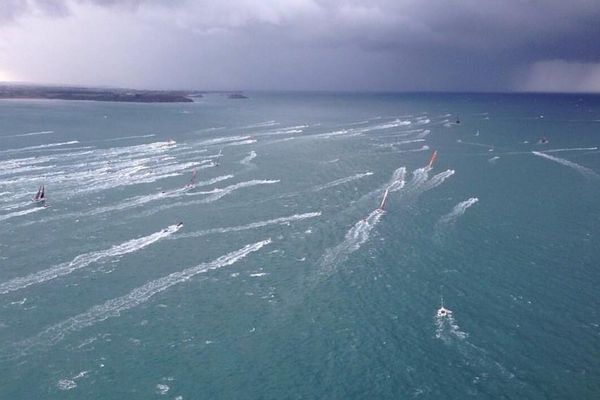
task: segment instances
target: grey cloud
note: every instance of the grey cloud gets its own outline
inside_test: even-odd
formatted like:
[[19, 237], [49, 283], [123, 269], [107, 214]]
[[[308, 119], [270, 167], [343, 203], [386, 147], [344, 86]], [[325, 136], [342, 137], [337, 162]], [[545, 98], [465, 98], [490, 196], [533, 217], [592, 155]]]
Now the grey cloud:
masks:
[[3, 0], [0, 4], [0, 23], [5, 23], [13, 21], [19, 17], [32, 14], [37, 15], [41, 14], [53, 17], [66, 15], [68, 12], [68, 6], [64, 0]]
[[[592, 65], [600, 61], [600, 46], [596, 40], [600, 35], [600, 3], [586, 0], [563, 1], [559, 0], [508, 0], [501, 2], [469, 0], [247, 0], [228, 1], [218, 0], [1, 0], [0, 5], [0, 23], [18, 20], [32, 14], [51, 20], [61, 20], [76, 29], [78, 20], [82, 20], [78, 33], [88, 46], [82, 52], [97, 61], [94, 51], [106, 52], [106, 62], [73, 65], [68, 58], [79, 44], [66, 34], [50, 34], [43, 38], [56, 47], [54, 63], [56, 71], [69, 67], [62, 79], [84, 80], [86, 72], [94, 71], [91, 83], [180, 86], [227, 86], [292, 89], [489, 90], [529, 89], [543, 87], [545, 79], [530, 85], [537, 73], [549, 75], [548, 62], [562, 60], [570, 65]], [[0, 56], [0, 71], [3, 58], [20, 54], [30, 48], [29, 57], [35, 57], [35, 38], [22, 31], [14, 34], [15, 45]], [[45, 79], [44, 72], [8, 64], [5, 68], [18, 72], [21, 68], [36, 79]], [[560, 73], [567, 87], [570, 73]], [[571, 84], [580, 89], [588, 80]], [[120, 69], [107, 71], [110, 65], [119, 65]], [[128, 58], [131, 53], [137, 54], [135, 62]], [[114, 26], [111, 31], [103, 27], [108, 23]], [[103, 42], [116, 43], [112, 48]]]

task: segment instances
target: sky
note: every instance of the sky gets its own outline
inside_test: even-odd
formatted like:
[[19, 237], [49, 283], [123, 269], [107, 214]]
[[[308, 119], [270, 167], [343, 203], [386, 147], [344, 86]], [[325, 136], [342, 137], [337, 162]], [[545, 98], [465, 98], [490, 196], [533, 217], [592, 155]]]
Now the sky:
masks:
[[600, 0], [0, 0], [0, 81], [163, 89], [232, 90], [425, 91], [503, 91], [600, 92]]

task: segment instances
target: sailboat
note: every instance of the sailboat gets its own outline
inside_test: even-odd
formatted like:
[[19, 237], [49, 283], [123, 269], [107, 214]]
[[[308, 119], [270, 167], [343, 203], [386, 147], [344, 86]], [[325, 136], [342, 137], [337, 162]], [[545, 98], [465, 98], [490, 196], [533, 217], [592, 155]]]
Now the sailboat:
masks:
[[445, 308], [444, 305], [443, 297], [441, 297], [441, 306], [437, 311], [437, 317], [441, 317], [440, 318], [448, 316], [452, 314], [452, 311], [448, 309]]
[[43, 204], [45, 201], [45, 189], [44, 185], [40, 185], [40, 186], [36, 194], [33, 198], [32, 201], [37, 204]]
[[215, 166], [219, 166], [220, 163], [219, 160], [222, 156], [222, 147], [219, 151], [219, 152], [216, 158], [217, 159], [215, 163]]
[[428, 165], [427, 166], [428, 168], [432, 168], [433, 164], [435, 161], [437, 157], [437, 150], [434, 150], [430, 157], [428, 161]]
[[189, 182], [185, 187], [188, 188], [193, 188], [195, 184], [195, 179], [197, 174], [197, 170], [195, 169], [194, 168], [192, 175], [192, 176]]
[[384, 209], [387, 198], [389, 191], [389, 189], [386, 189], [380, 205], [378, 209], [380, 211], [384, 211]]

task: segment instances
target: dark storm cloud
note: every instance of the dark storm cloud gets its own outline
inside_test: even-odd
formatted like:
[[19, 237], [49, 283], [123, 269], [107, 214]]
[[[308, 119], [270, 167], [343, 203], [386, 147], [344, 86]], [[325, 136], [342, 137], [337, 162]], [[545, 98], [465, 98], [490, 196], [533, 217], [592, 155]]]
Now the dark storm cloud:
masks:
[[[43, 28], [33, 29], [29, 38], [24, 28], [45, 18], [54, 30], [42, 38], [55, 47], [55, 71], [64, 79], [84, 83], [125, 84], [147, 86], [172, 86], [316, 89], [430, 90], [600, 90], [600, 44], [600, 1], [521, 0], [491, 1], [461, 0], [243, 0], [233, 1], [211, 0], [1, 0], [0, 21], [4, 26], [23, 25], [23, 31], [5, 28], [5, 38], [14, 40], [14, 47], [5, 47], [5, 56], [28, 50], [28, 57], [35, 57], [34, 45]], [[18, 75], [21, 69], [38, 81], [45, 75], [31, 66], [3, 64], [0, 57], [0, 71], [4, 68]], [[86, 48], [81, 51], [91, 62], [75, 66], [68, 58], [83, 42]], [[74, 30], [82, 37], [80, 41], [71, 38], [68, 32]], [[101, 63], [94, 55], [101, 51], [105, 53]], [[70, 27], [61, 34], [61, 24]]]

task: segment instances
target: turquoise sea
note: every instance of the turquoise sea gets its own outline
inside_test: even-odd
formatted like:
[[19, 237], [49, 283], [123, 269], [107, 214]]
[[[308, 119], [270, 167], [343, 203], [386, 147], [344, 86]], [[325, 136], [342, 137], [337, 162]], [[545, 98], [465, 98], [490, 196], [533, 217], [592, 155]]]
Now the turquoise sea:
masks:
[[[249, 93], [250, 100], [232, 100], [215, 93], [188, 104], [139, 104], [24, 100], [0, 102], [0, 399], [598, 399], [600, 391], [600, 95]], [[40, 185], [45, 185], [46, 208], [30, 201]], [[437, 317], [442, 298], [450, 315]], [[377, 210], [387, 188], [385, 210]], [[437, 150], [437, 159], [427, 167], [432, 151]]]

